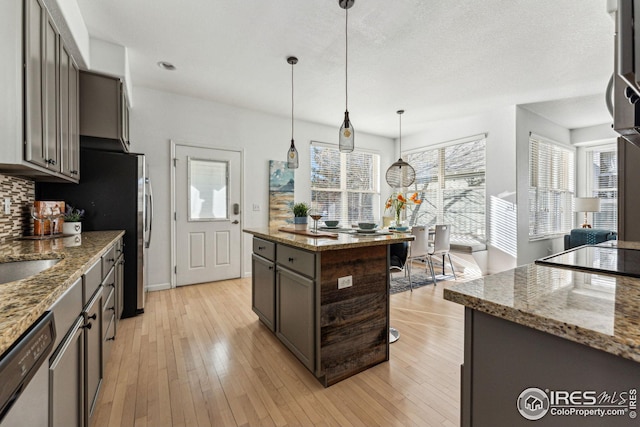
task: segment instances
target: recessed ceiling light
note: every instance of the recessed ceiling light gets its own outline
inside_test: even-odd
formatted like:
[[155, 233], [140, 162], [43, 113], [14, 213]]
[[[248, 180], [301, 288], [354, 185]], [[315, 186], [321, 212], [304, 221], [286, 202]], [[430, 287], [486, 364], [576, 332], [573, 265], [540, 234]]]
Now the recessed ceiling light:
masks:
[[162, 69], [171, 71], [176, 70], [176, 67], [172, 64], [169, 62], [164, 61], [160, 61], [156, 64]]

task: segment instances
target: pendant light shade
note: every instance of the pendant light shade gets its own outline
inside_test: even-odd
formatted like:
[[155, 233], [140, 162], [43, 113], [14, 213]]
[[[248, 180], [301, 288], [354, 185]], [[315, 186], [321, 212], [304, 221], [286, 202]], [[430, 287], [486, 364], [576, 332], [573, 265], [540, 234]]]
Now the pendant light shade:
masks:
[[393, 188], [399, 188], [408, 187], [415, 182], [415, 171], [413, 167], [406, 162], [402, 160], [401, 156], [402, 154], [401, 137], [402, 133], [401, 128], [401, 116], [404, 112], [404, 110], [398, 110], [397, 113], [399, 116], [399, 136], [400, 158], [389, 167], [386, 172], [386, 182]]
[[337, 0], [341, 8], [345, 9], [345, 108], [344, 119], [339, 132], [339, 151], [347, 153], [354, 151], [354, 131], [353, 126], [349, 118], [348, 105], [348, 37], [347, 33], [348, 23], [348, 9], [352, 7], [355, 1], [356, 0]]
[[297, 150], [294, 143], [294, 91], [293, 70], [293, 66], [299, 62], [297, 58], [292, 56], [287, 58], [287, 62], [291, 65], [291, 144], [288, 152], [287, 159], [287, 167], [290, 169], [297, 169], [299, 165], [299, 158]]

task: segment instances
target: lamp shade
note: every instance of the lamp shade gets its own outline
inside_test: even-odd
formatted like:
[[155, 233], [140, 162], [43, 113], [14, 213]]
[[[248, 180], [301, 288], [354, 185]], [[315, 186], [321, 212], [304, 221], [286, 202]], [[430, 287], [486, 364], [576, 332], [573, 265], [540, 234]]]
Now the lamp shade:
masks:
[[576, 197], [574, 200], [574, 212], [600, 212], [600, 199], [596, 197]]

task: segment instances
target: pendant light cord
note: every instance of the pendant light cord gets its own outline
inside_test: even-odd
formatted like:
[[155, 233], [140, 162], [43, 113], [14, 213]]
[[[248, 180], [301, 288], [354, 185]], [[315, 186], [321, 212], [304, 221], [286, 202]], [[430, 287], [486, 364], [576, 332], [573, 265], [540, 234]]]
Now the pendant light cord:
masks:
[[348, 33], [347, 35], [348, 27], [348, 6], [345, 9], [345, 110], [348, 111]]
[[294, 74], [293, 67], [294, 69], [294, 64], [292, 61], [291, 66], [291, 138], [293, 142], [294, 132]]
[[400, 156], [401, 159], [402, 155], [402, 149], [401, 151], [402, 145], [402, 118], [401, 120], [402, 114], [399, 114], [399, 142]]

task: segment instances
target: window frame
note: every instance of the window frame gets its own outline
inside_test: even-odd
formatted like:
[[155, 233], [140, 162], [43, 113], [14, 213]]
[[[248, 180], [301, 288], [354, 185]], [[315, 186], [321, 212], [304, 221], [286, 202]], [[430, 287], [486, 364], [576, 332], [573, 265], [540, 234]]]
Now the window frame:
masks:
[[[573, 201], [576, 194], [576, 172], [577, 168], [575, 147], [570, 146], [534, 133], [530, 131], [528, 143], [528, 171], [527, 180], [528, 202], [528, 238], [530, 242], [556, 238], [568, 233], [573, 227], [574, 222]], [[532, 153], [534, 142], [544, 144], [553, 150], [562, 150], [569, 154], [573, 169], [569, 171], [565, 176], [552, 178], [569, 184], [565, 187], [557, 188], [551, 186], [532, 185], [534, 180], [532, 166], [533, 162]], [[541, 191], [552, 195], [555, 200], [551, 201], [555, 212], [547, 214], [547, 218], [561, 217], [554, 222], [561, 225], [552, 229], [534, 232], [543, 228], [543, 224], [537, 222], [535, 212], [543, 212], [539, 206], [547, 205], [537, 197], [532, 201], [532, 194], [538, 195]], [[562, 203], [567, 207], [566, 212], [562, 210]], [[541, 181], [536, 178], [537, 184]], [[555, 221], [547, 221], [551, 224]], [[541, 163], [538, 158], [537, 164]]]
[[[614, 227], [608, 227], [606, 228], [617, 232], [617, 208], [619, 181], [619, 176], [616, 164], [616, 184], [615, 188], [594, 188], [594, 183], [595, 175], [592, 167], [593, 163], [593, 156], [594, 152], [615, 152], [617, 163], [618, 150], [616, 142], [612, 142], [603, 144], [584, 146], [584, 151], [583, 158], [585, 170], [585, 193], [590, 197], [598, 197], [598, 193], [606, 191], [612, 191], [616, 193], [615, 201], [611, 204], [613, 207]], [[591, 222], [594, 228], [601, 228], [596, 225], [598, 218], [602, 211], [602, 203], [605, 199], [611, 201], [612, 199], [607, 199], [601, 198], [601, 212], [594, 213]], [[581, 222], [583, 213], [579, 213]]]
[[[425, 223], [419, 222], [410, 225], [419, 225], [432, 226], [436, 224], [450, 223], [453, 227], [453, 235], [483, 242], [487, 242], [487, 216], [486, 212], [487, 194], [486, 180], [487, 176], [487, 134], [483, 133], [440, 143], [403, 151], [402, 157], [411, 164], [410, 159], [413, 154], [434, 152], [437, 163], [435, 176], [429, 179], [429, 182], [437, 183], [437, 189], [419, 190], [417, 181], [406, 189], [408, 193], [419, 192], [419, 199], [426, 191], [435, 193], [435, 223]], [[455, 222], [447, 221], [443, 203], [447, 200], [446, 193], [455, 190], [447, 187], [447, 182], [453, 180], [466, 177], [477, 177], [483, 180], [483, 185], [478, 187], [482, 195], [482, 217], [480, 233], [470, 234], [457, 231]], [[474, 142], [483, 142], [483, 153], [484, 161], [483, 166], [480, 170], [472, 171], [467, 170], [447, 173], [445, 152], [448, 148]], [[407, 217], [411, 215], [414, 208], [420, 209], [422, 205], [416, 207], [408, 205]]]
[[[343, 226], [348, 226], [348, 223], [358, 220], [379, 220], [380, 210], [381, 185], [380, 180], [381, 172], [380, 168], [381, 160], [380, 152], [376, 150], [357, 148], [351, 153], [344, 153], [339, 151], [337, 144], [334, 144], [311, 140], [309, 153], [310, 161], [310, 188], [312, 204], [316, 203], [316, 192], [321, 193], [340, 193], [341, 203], [341, 211], [338, 217], [328, 217], [324, 219], [340, 220]], [[339, 154], [340, 162], [340, 188], [315, 187], [313, 179], [313, 168], [312, 166], [313, 146], [334, 150]], [[347, 157], [356, 154], [371, 155], [373, 162], [371, 182], [373, 188], [368, 190], [357, 189], [348, 189], [348, 182]], [[371, 194], [372, 198], [370, 218], [355, 218], [349, 219], [349, 202], [351, 194]]]

